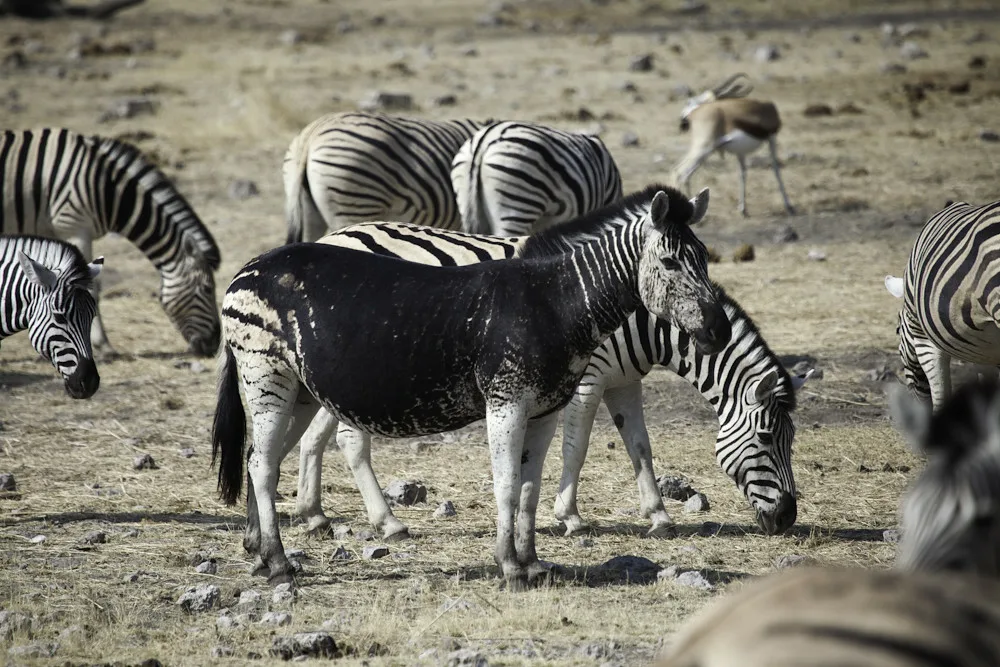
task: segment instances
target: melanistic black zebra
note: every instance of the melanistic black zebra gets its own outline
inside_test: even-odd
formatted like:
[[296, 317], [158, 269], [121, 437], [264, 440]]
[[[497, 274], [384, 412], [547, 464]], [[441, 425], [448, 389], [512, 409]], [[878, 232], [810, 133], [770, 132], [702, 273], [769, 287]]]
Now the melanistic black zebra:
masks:
[[461, 147], [453, 161], [451, 179], [466, 232], [504, 236], [526, 235], [555, 223], [571, 219], [613, 203], [622, 197], [621, 176], [612, 156], [600, 137], [564, 131], [534, 123], [503, 121], [483, 127]]
[[890, 293], [903, 300], [898, 329], [900, 354], [908, 387], [921, 397], [930, 396], [935, 407], [940, 407], [951, 391], [950, 360], [954, 358], [986, 367], [995, 375], [1000, 362], [1000, 201], [982, 206], [973, 206], [964, 202], [955, 202], [930, 218], [916, 238], [903, 279], [886, 276], [886, 286]]
[[[5, 131], [0, 139], [0, 231], [9, 234], [34, 234], [66, 241], [78, 247], [86, 259], [92, 257], [92, 242], [111, 232], [125, 236], [142, 251], [161, 273], [161, 305], [196, 355], [209, 356], [218, 351], [220, 328], [213, 273], [219, 266], [220, 254], [213, 238], [186, 201], [165, 175], [133, 146], [115, 139], [81, 135], [66, 129], [46, 128], [37, 130]], [[97, 350], [111, 351], [99, 313], [91, 330], [92, 343]], [[95, 281], [93, 291], [97, 300], [100, 282]]]
[[102, 257], [89, 264], [76, 247], [61, 241], [33, 236], [0, 235], [0, 340], [24, 330], [29, 331], [29, 339], [37, 352], [52, 363], [63, 378], [67, 393], [74, 398], [89, 398], [98, 390], [100, 379], [93, 357], [90, 336], [90, 329], [96, 313], [96, 304], [89, 290], [103, 263]]
[[461, 219], [450, 179], [452, 161], [462, 145], [483, 123], [466, 119], [442, 121], [389, 116], [375, 113], [353, 112], [328, 114], [312, 122], [294, 138], [285, 155], [283, 170], [286, 202], [287, 242], [313, 241], [328, 231], [359, 222], [388, 219], [452, 229], [461, 228]]

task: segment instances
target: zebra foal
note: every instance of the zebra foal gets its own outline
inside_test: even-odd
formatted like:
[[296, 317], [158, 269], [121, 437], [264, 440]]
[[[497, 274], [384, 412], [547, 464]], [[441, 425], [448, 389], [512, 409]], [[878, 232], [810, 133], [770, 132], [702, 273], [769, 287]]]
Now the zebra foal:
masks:
[[104, 258], [99, 258], [89, 265], [76, 247], [59, 241], [31, 236], [16, 236], [0, 235], [0, 340], [26, 329], [34, 349], [44, 358], [50, 361], [63, 378], [66, 391], [71, 397], [81, 399], [92, 397], [99, 387], [100, 377], [93, 357], [90, 339], [90, 330], [96, 311], [96, 304], [88, 289], [100, 271]]
[[451, 180], [461, 214], [463, 230], [471, 233], [504, 236], [526, 235], [555, 223], [571, 219], [611, 204], [622, 197], [621, 176], [612, 156], [599, 137], [563, 131], [532, 123], [505, 121], [483, 127], [461, 146], [452, 163]]
[[1000, 472], [1000, 385], [992, 381], [962, 386], [935, 414], [928, 403], [898, 386], [889, 394], [892, 418], [917, 452], [928, 456], [927, 464], [901, 501], [901, 539], [894, 573], [810, 568], [773, 575], [715, 603], [682, 628], [663, 667], [737, 667], [847, 665], [870, 667], [1000, 667]]
[[934, 408], [940, 407], [951, 392], [950, 361], [954, 358], [991, 368], [994, 375], [1000, 362], [1000, 263], [997, 259], [1000, 248], [1000, 201], [982, 206], [973, 206], [964, 202], [954, 203], [930, 218], [920, 232], [912, 249], [903, 278], [886, 276], [885, 285], [890, 294], [903, 300], [898, 319], [899, 352], [903, 365], [906, 385], [921, 398], [930, 397]]
[[[220, 331], [213, 273], [221, 260], [215, 241], [181, 194], [162, 173], [133, 146], [113, 139], [80, 135], [66, 129], [46, 128], [27, 131], [5, 131], [0, 139], [0, 232], [11, 234], [34, 234], [66, 241], [77, 247], [86, 259], [92, 257], [92, 242], [113, 231], [127, 238], [143, 252], [161, 274], [160, 304], [188, 343], [192, 353], [209, 357], [218, 350]], [[91, 330], [92, 345], [100, 351], [112, 352], [99, 312]], [[96, 302], [99, 296], [99, 282], [92, 286]]]
[[452, 161], [462, 145], [483, 124], [469, 119], [438, 121], [354, 112], [329, 114], [312, 122], [293, 139], [285, 155], [283, 170], [288, 243], [315, 240], [325, 233], [358, 222], [386, 219], [457, 229], [462, 225], [449, 175]]
[[[268, 569], [272, 583], [292, 581], [291, 569], [282, 548], [274, 506], [278, 466], [322, 407], [341, 421], [337, 439], [356, 473], [370, 458], [370, 433], [406, 438], [449, 430], [486, 418], [498, 516], [495, 560], [512, 589], [547, 576], [535, 552], [534, 531], [543, 460], [561, 407], [569, 400], [594, 349], [640, 305], [683, 325], [708, 352], [727, 344], [731, 332], [707, 273], [707, 250], [688, 225], [705, 215], [707, 192], [691, 202], [674, 190], [657, 192], [639, 216], [621, 205], [563, 225], [532, 238], [542, 246], [570, 232], [592, 240], [570, 252], [454, 267], [433, 267], [321, 244], [291, 244], [265, 254], [246, 265], [231, 282], [223, 303], [225, 349], [213, 435], [213, 453], [221, 455], [219, 477], [221, 496], [234, 504], [242, 485], [245, 412], [238, 393], [241, 382], [252, 417], [254, 445], [249, 457], [248, 522], [244, 545]], [[370, 512], [382, 492], [368, 465], [369, 478], [358, 482]], [[395, 517], [370, 516], [377, 527]]]

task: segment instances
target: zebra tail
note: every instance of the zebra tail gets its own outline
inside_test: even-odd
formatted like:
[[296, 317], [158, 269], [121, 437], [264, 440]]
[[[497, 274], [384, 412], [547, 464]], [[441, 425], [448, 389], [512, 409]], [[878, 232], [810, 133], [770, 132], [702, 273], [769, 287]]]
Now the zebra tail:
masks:
[[284, 175], [286, 220], [288, 225], [286, 244], [302, 242], [307, 217], [320, 215], [315, 205], [308, 182], [307, 169], [309, 158], [309, 136], [298, 135], [290, 146], [285, 158]]
[[218, 397], [217, 406], [213, 424], [213, 438], [212, 465], [220, 455], [218, 478], [219, 497], [229, 505], [235, 504], [242, 490], [244, 449], [246, 436], [246, 417], [239, 391], [239, 379], [236, 361], [228, 343], [224, 348], [224, 355], [219, 374]]
[[463, 222], [463, 231], [469, 233], [487, 235], [492, 233], [488, 212], [485, 207], [482, 198], [482, 177], [483, 143], [480, 139], [484, 136], [478, 133], [464, 145], [462, 150], [468, 149], [467, 159], [464, 164], [464, 193], [456, 193]]

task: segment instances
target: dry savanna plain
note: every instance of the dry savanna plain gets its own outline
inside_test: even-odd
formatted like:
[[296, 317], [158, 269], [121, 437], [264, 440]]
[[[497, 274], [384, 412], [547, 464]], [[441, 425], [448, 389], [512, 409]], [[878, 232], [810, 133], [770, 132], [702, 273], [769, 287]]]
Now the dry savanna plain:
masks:
[[[24, 334], [5, 340], [0, 355], [0, 471], [14, 474], [18, 489], [0, 498], [0, 609], [11, 612], [0, 636], [0, 660], [15, 664], [161, 663], [170, 665], [272, 663], [275, 639], [317, 629], [331, 634], [345, 664], [487, 664], [616, 665], [649, 664], [685, 619], [747, 578], [773, 571], [784, 556], [805, 556], [823, 564], [882, 569], [894, 563], [894, 546], [882, 534], [896, 525], [898, 500], [920, 466], [888, 422], [882, 381], [900, 368], [895, 351], [896, 302], [882, 287], [885, 273], [900, 274], [921, 223], [952, 199], [984, 204], [1000, 194], [1000, 91], [1000, 12], [992, 1], [708, 0], [703, 8], [673, 0], [534, 1], [424, 0], [151, 0], [106, 22], [0, 20], [0, 107], [6, 128], [58, 126], [131, 140], [159, 164], [196, 209], [222, 248], [217, 298], [243, 263], [285, 239], [280, 161], [295, 132], [322, 113], [355, 109], [373, 91], [410, 94], [413, 116], [523, 119], [601, 133], [622, 170], [627, 191], [664, 179], [688, 146], [677, 124], [687, 87], [698, 90], [740, 70], [752, 77], [756, 96], [776, 101], [783, 118], [778, 147], [795, 216], [785, 216], [764, 150], [750, 160], [747, 219], [736, 214], [738, 180], [735, 159], [712, 157], [694, 177], [691, 188], [711, 187], [711, 207], [699, 234], [721, 256], [710, 272], [744, 306], [787, 367], [802, 362], [821, 371], [800, 392], [794, 458], [800, 509], [796, 526], [780, 538], [761, 535], [745, 500], [715, 462], [716, 415], [693, 388], [662, 369], [653, 372], [643, 386], [657, 474], [685, 475], [711, 501], [709, 511], [690, 515], [668, 500], [679, 534], [671, 539], [646, 538], [630, 462], [605, 410], [599, 414], [581, 484], [581, 511], [594, 527], [588, 535], [566, 537], [551, 512], [561, 465], [559, 431], [545, 468], [538, 538], [539, 555], [560, 567], [551, 587], [515, 594], [500, 589], [492, 559], [495, 509], [484, 429], [478, 423], [454, 435], [407, 443], [376, 439], [373, 464], [383, 486], [396, 479], [417, 479], [428, 488], [427, 502], [395, 510], [415, 535], [375, 561], [362, 558], [366, 520], [360, 496], [339, 452], [327, 452], [324, 477], [324, 508], [354, 535], [313, 537], [294, 519], [296, 454], [283, 467], [279, 486], [285, 548], [302, 550], [297, 598], [274, 601], [264, 579], [252, 577], [241, 545], [244, 510], [217, 501], [209, 432], [215, 405], [215, 363], [192, 358], [157, 303], [157, 272], [127, 240], [106, 237], [95, 246], [107, 259], [102, 312], [118, 357], [101, 363], [102, 388], [87, 402], [68, 399], [52, 367], [37, 358]], [[209, 611], [189, 614], [176, 603], [186, 588], [218, 585], [221, 600]], [[655, 576], [656, 568], [672, 566], [702, 574], [711, 591]], [[646, 558], [657, 567], [601, 567], [618, 555]], [[435, 520], [432, 512], [443, 500], [453, 501], [458, 516]], [[267, 611], [291, 615], [286, 626], [260, 622]], [[132, 461], [147, 452], [158, 467], [135, 471]], [[261, 591], [261, 602], [237, 607], [239, 594]], [[753, 261], [733, 261], [743, 243], [755, 247]], [[257, 195], [239, 198], [241, 180], [256, 183]], [[646, 71], [629, 69], [634, 58], [652, 54]], [[197, 573], [194, 565], [214, 558], [216, 573]]]

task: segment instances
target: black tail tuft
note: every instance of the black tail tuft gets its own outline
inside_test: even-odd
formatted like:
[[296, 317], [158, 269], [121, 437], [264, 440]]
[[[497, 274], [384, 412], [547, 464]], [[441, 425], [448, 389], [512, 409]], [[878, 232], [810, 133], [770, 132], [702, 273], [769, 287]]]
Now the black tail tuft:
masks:
[[213, 424], [213, 441], [212, 462], [214, 466], [217, 456], [221, 455], [218, 476], [218, 487], [220, 498], [230, 505], [235, 504], [241, 494], [243, 475], [243, 457], [246, 435], [246, 416], [239, 392], [239, 378], [235, 359], [229, 345], [225, 345], [224, 351], [225, 357], [219, 375], [217, 407]]

